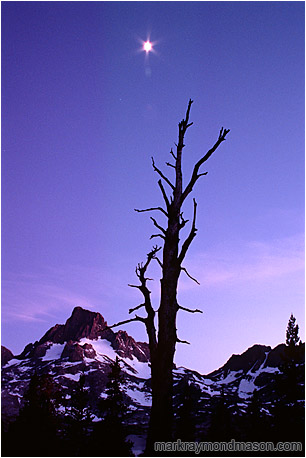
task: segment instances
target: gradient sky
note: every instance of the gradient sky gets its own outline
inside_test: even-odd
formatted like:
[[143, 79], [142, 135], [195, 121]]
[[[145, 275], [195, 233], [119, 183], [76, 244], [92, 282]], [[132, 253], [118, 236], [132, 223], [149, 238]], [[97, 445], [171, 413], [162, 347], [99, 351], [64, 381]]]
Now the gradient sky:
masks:
[[[304, 334], [304, 2], [4, 2], [2, 6], [2, 343], [17, 355], [27, 343], [37, 341], [54, 323], [64, 323], [76, 305], [100, 312], [110, 324], [128, 318], [128, 309], [141, 303], [141, 293], [127, 285], [135, 282], [135, 265], [145, 259], [152, 246], [150, 235], [156, 232], [147, 214], [137, 214], [133, 209], [162, 205], [162, 199], [150, 158], [171, 177], [174, 172], [165, 165], [178, 134], [178, 122], [184, 117], [189, 98], [194, 99], [190, 117], [194, 124], [187, 132], [184, 153], [184, 175], [186, 184], [195, 162], [215, 143], [221, 126], [231, 129], [226, 140], [206, 164], [207, 175], [199, 180], [193, 194], [198, 203], [197, 235], [187, 255], [185, 266], [201, 282], [200, 287], [182, 274], [179, 291], [179, 302], [186, 307], [203, 308], [203, 315], [179, 312], [178, 335], [192, 345], [177, 345], [176, 363], [206, 373], [219, 367], [234, 353], [240, 353], [256, 343], [274, 346], [284, 341], [288, 318], [293, 312]], [[153, 305], [157, 308], [160, 272], [157, 264], [150, 272]], [[123, 328], [138, 340], [146, 340], [142, 323], [132, 323]], [[140, 42], [149, 38], [155, 45], [147, 57]], [[184, 206], [185, 217], [193, 215], [191, 198]]]

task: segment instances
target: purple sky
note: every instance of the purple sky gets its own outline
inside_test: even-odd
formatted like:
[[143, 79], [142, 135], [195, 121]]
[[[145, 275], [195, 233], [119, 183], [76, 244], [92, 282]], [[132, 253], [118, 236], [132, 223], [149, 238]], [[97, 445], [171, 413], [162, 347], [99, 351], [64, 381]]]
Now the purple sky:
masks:
[[[177, 346], [176, 362], [204, 373], [221, 366], [232, 353], [240, 353], [256, 342], [273, 346], [284, 341], [287, 322], [292, 311], [304, 332], [304, 2], [2, 2], [2, 344], [19, 354], [27, 343], [37, 341], [54, 323], [64, 323], [76, 304], [100, 312], [110, 324], [128, 318], [128, 309], [141, 303], [141, 294], [126, 284], [135, 282], [135, 267], [151, 249], [154, 230], [148, 214], [136, 214], [133, 209], [162, 205], [162, 200], [150, 159], [154, 155], [156, 164], [171, 176], [172, 170], [164, 165], [177, 138], [177, 124], [184, 117], [189, 97], [194, 100], [184, 153], [185, 183], [189, 178], [194, 164], [214, 143], [222, 126], [231, 129], [226, 141], [209, 160], [203, 170], [210, 172], [199, 181], [194, 191], [198, 204], [197, 234], [184, 265], [201, 282], [200, 287], [183, 275], [180, 282], [179, 301], [183, 306], [203, 309], [203, 315], [180, 313], [178, 320], [179, 337], [192, 343]], [[156, 264], [150, 273], [156, 280], [151, 284], [153, 304], [157, 309], [160, 272]], [[147, 339], [142, 324], [125, 325], [126, 332], [141, 340]], [[140, 41], [150, 38], [155, 50], [145, 57]], [[185, 205], [185, 216], [192, 217], [192, 203], [190, 199]]]

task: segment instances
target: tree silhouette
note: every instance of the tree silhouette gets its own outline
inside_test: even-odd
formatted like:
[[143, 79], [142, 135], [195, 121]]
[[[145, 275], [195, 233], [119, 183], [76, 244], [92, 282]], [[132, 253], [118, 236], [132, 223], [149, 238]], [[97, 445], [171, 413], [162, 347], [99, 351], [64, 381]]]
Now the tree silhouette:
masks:
[[215, 397], [212, 407], [212, 411], [210, 425], [207, 437], [207, 440], [212, 441], [230, 441], [235, 436], [234, 432], [232, 415], [229, 409], [229, 405], [222, 388], [220, 395]]
[[177, 385], [178, 394], [176, 400], [178, 406], [176, 410], [176, 419], [175, 438], [185, 442], [195, 441], [196, 431], [196, 423], [195, 412], [197, 408], [197, 404], [199, 400], [199, 395], [200, 389], [196, 385], [189, 383], [188, 379], [184, 377]]
[[126, 439], [127, 431], [124, 423], [124, 419], [127, 414], [127, 407], [121, 387], [123, 380], [123, 375], [120, 364], [120, 360], [116, 356], [116, 360], [112, 363], [108, 381], [105, 392], [107, 396], [106, 399], [101, 400], [100, 407], [103, 420], [96, 424], [92, 435], [90, 447], [90, 456], [133, 456], [131, 449], [132, 443]]
[[8, 434], [8, 438], [6, 456], [55, 456], [59, 454], [58, 419], [56, 414], [55, 407], [60, 395], [58, 388], [49, 374], [38, 375], [35, 373], [32, 377], [27, 391], [24, 396], [24, 404], [16, 421], [12, 424]]
[[304, 423], [305, 419], [303, 400], [305, 398], [304, 385], [304, 365], [300, 364], [304, 359], [304, 346], [301, 342], [298, 333], [299, 327], [296, 323], [296, 319], [291, 313], [286, 332], [286, 346], [282, 355], [283, 363], [280, 367], [281, 372], [276, 379], [276, 387], [279, 397], [278, 401], [273, 410], [274, 432], [275, 440], [298, 441], [304, 443], [305, 437]]
[[88, 443], [88, 432], [91, 422], [91, 413], [88, 405], [89, 399], [88, 392], [85, 387], [85, 374], [83, 373], [73, 390], [71, 396], [69, 408], [66, 409], [66, 417], [67, 427], [66, 440], [67, 456], [83, 456], [85, 455]]
[[[184, 188], [183, 183], [182, 162], [184, 139], [187, 130], [193, 123], [188, 121], [193, 100], [189, 100], [185, 118], [179, 124], [178, 142], [176, 146], [176, 155], [171, 148], [170, 154], [175, 163], [165, 163], [175, 171], [175, 178], [173, 182], [157, 167], [152, 157], [152, 163], [153, 169], [159, 176], [158, 184], [164, 201], [164, 206], [151, 207], [143, 210], [134, 209], [138, 212], [158, 212], [167, 219], [164, 227], [155, 218], [150, 217], [158, 233], [151, 236], [151, 238], [161, 238], [163, 242], [162, 261], [157, 256], [162, 247], [154, 246], [148, 255], [145, 263], [138, 264], [136, 271], [140, 284], [130, 286], [139, 289], [143, 296], [144, 302], [129, 310], [130, 314], [142, 308], [147, 312], [145, 317], [137, 315], [129, 319], [116, 324], [112, 327], [135, 321], [141, 321], [145, 325], [149, 341], [151, 365], [152, 399], [152, 405], [146, 451], [149, 454], [154, 452], [154, 441], [171, 441], [173, 430], [173, 408], [172, 404], [173, 390], [173, 377], [172, 373], [176, 343], [189, 343], [178, 338], [176, 324], [177, 314], [179, 310], [191, 313], [202, 312], [198, 309], [190, 309], [178, 304], [177, 293], [178, 282], [181, 272], [185, 273], [188, 277], [198, 283], [196, 279], [190, 275], [183, 264], [187, 252], [197, 232], [196, 221], [197, 203], [193, 198], [193, 214], [189, 234], [180, 245], [180, 233], [189, 221], [184, 218], [182, 208], [184, 203], [200, 177], [205, 176], [207, 172], [200, 173], [200, 168], [211, 156], [225, 139], [229, 130], [221, 128], [218, 138], [212, 148], [198, 160], [193, 169], [190, 180]], [[158, 324], [156, 329], [155, 320], [155, 311], [150, 300], [150, 291], [147, 286], [146, 272], [152, 260], [157, 260], [162, 272], [161, 281], [160, 304], [158, 310]], [[165, 188], [165, 184], [169, 188], [171, 193], [170, 198]]]
[[289, 348], [294, 347], [299, 343], [300, 339], [298, 335], [299, 331], [299, 327], [296, 323], [296, 318], [291, 313], [288, 324], [286, 332], [286, 344]]
[[269, 427], [270, 425], [265, 414], [262, 411], [262, 405], [258, 390], [255, 389], [246, 409], [246, 413], [242, 416], [243, 438], [246, 441], [258, 441], [256, 442], [264, 441], [269, 439]]

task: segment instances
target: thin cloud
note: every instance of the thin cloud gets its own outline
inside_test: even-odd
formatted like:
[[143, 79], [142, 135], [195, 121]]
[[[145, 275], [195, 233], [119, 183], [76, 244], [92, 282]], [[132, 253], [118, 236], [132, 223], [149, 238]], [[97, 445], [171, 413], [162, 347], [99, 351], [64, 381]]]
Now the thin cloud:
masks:
[[[115, 314], [125, 313], [130, 306], [136, 305], [142, 298], [136, 290], [127, 286], [128, 281], [133, 282], [133, 272], [122, 272], [117, 269], [98, 270], [76, 266], [68, 266], [61, 268], [48, 268], [38, 274], [11, 275], [2, 281], [2, 321], [8, 321], [13, 319], [28, 322], [47, 322], [57, 317], [59, 311], [67, 310], [68, 315], [76, 305], [93, 310], [103, 312], [110, 319], [115, 319]], [[292, 237], [273, 240], [269, 242], [253, 241], [246, 243], [212, 248], [208, 251], [187, 256], [185, 266], [191, 275], [200, 282], [200, 288], [182, 272], [179, 289], [182, 292], [197, 288], [197, 290], [219, 287], [235, 287], [235, 285], [252, 283], [257, 285], [274, 280], [282, 282], [289, 276], [302, 284], [304, 277], [304, 236], [302, 234]], [[160, 271], [158, 267], [153, 265], [149, 275], [156, 279], [148, 285], [152, 294], [153, 305], [158, 308], [160, 288]]]
[[[302, 234], [297, 236], [274, 240], [270, 242], [255, 241], [245, 244], [237, 245], [234, 247], [224, 247], [199, 254], [190, 258], [187, 267], [191, 274], [197, 278], [203, 287], [211, 287], [219, 285], [227, 285], [234, 282], [236, 283], [252, 281], [262, 282], [274, 279], [280, 279], [289, 275], [295, 274], [298, 276], [304, 272], [305, 263], [304, 252], [304, 238]], [[183, 278], [179, 286], [185, 289], [190, 289], [194, 285]]]
[[51, 278], [49, 284], [44, 275], [30, 275], [25, 275], [27, 276], [11, 275], [11, 279], [2, 281], [2, 318], [4, 322], [13, 319], [30, 322], [47, 322], [50, 317], [56, 317], [57, 311], [65, 309], [70, 312], [72, 308], [78, 305], [91, 309], [94, 303], [93, 298], [81, 293], [78, 293], [79, 287], [69, 285], [66, 287], [57, 285], [62, 282], [63, 278]]

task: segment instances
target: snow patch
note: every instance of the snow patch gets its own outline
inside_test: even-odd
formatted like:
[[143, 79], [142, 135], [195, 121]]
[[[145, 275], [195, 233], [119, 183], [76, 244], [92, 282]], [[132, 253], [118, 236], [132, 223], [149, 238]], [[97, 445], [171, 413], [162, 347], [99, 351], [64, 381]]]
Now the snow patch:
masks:
[[247, 399], [247, 398], [251, 397], [256, 389], [256, 387], [254, 383], [254, 379], [246, 380], [248, 379], [242, 379], [239, 386], [238, 391], [238, 396], [243, 399]]
[[175, 368], [174, 373], [179, 374], [185, 375], [185, 370], [187, 370], [183, 367], [180, 367], [176, 369]]
[[59, 359], [60, 358], [62, 353], [65, 346], [65, 344], [57, 344], [55, 343], [51, 345], [51, 346], [46, 352], [45, 356], [43, 358], [42, 356], [42, 361], [46, 361]]
[[[86, 343], [90, 344], [94, 349], [97, 355], [95, 359], [101, 362], [109, 362], [109, 360], [114, 361], [118, 355], [112, 347], [110, 342], [104, 339], [99, 338], [95, 340], [91, 340], [87, 338], [82, 338], [80, 341], [80, 345], [84, 345]], [[126, 365], [123, 369], [133, 375], [137, 375], [139, 378], [146, 379], [150, 378], [151, 374], [151, 370], [148, 363], [140, 362], [137, 358], [133, 357], [132, 359], [128, 358], [119, 358], [124, 361]]]
[[241, 373], [241, 371], [230, 371], [226, 377], [224, 379], [217, 382], [219, 384], [228, 384], [234, 382]]
[[81, 374], [81, 373], [72, 374], [66, 373], [68, 374], [64, 374], [63, 377], [67, 378], [74, 381], [78, 382], [80, 378]]
[[23, 363], [24, 361], [25, 360], [21, 360], [14, 358], [13, 358], [4, 365], [3, 368], [7, 369], [9, 367], [13, 366], [17, 366]]
[[[127, 365], [132, 367], [137, 372], [137, 376], [142, 379], [149, 379], [151, 376], [151, 369], [148, 363], [141, 362], [134, 358], [132, 360], [128, 359], [125, 358], [124, 361]], [[133, 375], [135, 375], [134, 371], [126, 367], [125, 370]]]
[[148, 393], [143, 392], [136, 389], [134, 390], [130, 388], [128, 388], [125, 392], [133, 401], [142, 406], [152, 407], [151, 406], [152, 402], [151, 400], [151, 396], [148, 396]]
[[209, 386], [207, 388], [207, 393], [211, 396], [218, 396], [222, 393], [219, 391], [215, 390]]
[[78, 365], [82, 362], [81, 361], [77, 361], [73, 362], [68, 361], [66, 362], [61, 362], [61, 366], [65, 367], [69, 367], [73, 366]]
[[269, 373], [280, 373], [280, 372], [279, 368], [275, 367], [268, 367], [270, 366], [264, 368], [260, 371], [262, 372]]
[[117, 354], [108, 341], [100, 338], [95, 340], [91, 340], [87, 338], [82, 338], [80, 341], [80, 345], [84, 345], [86, 343], [91, 344], [94, 349], [97, 355], [95, 359], [96, 359], [101, 362], [105, 362], [109, 359], [114, 360], [116, 359]]
[[214, 383], [213, 380], [212, 380], [208, 378], [204, 378], [203, 381], [203, 383], [207, 386], [212, 385]]

